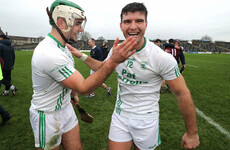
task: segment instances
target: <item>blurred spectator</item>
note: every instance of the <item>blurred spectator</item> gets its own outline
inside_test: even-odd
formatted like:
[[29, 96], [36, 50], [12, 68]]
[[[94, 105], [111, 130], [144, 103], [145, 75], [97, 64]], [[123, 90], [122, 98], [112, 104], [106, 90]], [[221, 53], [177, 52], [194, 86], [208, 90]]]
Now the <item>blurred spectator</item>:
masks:
[[102, 45], [101, 48], [103, 55], [103, 60], [105, 60], [108, 54], [110, 49], [109, 49], [108, 45], [108, 41], [106, 40], [104, 40]]
[[[92, 48], [90, 52], [90, 56], [95, 59], [99, 61], [103, 61], [103, 54], [101, 49], [95, 45], [95, 39], [92, 38], [88, 40], [88, 45]], [[107, 94], [109, 97], [111, 93], [111, 87], [106, 87], [108, 86], [104, 83], [100, 86], [103, 87], [105, 90], [106, 88]], [[95, 93], [94, 92], [90, 93], [87, 97], [86, 95], [87, 98], [92, 97], [96, 96], [95, 95]], [[94, 72], [91, 68], [90, 73], [91, 74], [95, 73]]]
[[[13, 115], [10, 115], [8, 111], [6, 111], [0, 104], [0, 114], [2, 118], [2, 124], [0, 125], [4, 125], [12, 116]], [[0, 83], [2, 82], [3, 77], [2, 74], [1, 66], [3, 62], [4, 61], [1, 61], [3, 59], [0, 59], [0, 63], [1, 63], [0, 66]], [[0, 88], [1, 86], [1, 84], [0, 84]]]
[[[168, 42], [170, 43], [166, 43], [165, 46], [165, 52], [166, 52], [170, 54], [176, 59], [178, 64], [179, 64], [179, 59], [181, 60], [182, 64], [182, 68], [180, 69], [180, 73], [182, 73], [186, 67], [185, 63], [185, 59], [182, 49], [184, 48], [179, 45], [179, 40], [169, 39]], [[163, 80], [161, 87], [160, 92], [163, 93], [165, 87], [164, 84], [165, 86], [165, 81]], [[171, 91], [170, 87], [166, 84], [166, 88], [170, 93]]]
[[2, 107], [2, 105], [0, 105], [0, 113], [2, 118], [2, 122], [1, 125], [3, 125], [13, 116], [11, 114]]
[[15, 55], [14, 48], [11, 44], [11, 42], [7, 37], [7, 36], [3, 34], [1, 35], [0, 36], [0, 57], [3, 59], [4, 63], [2, 70], [3, 75], [3, 79], [4, 81], [5, 79], [10, 85], [7, 84], [3, 81], [3, 83], [5, 86], [5, 90], [2, 95], [9, 95], [9, 89], [13, 90], [12, 91], [12, 94], [15, 95], [17, 90], [19, 89], [13, 85], [11, 85], [11, 76], [11, 72], [13, 69], [15, 61]]
[[154, 42], [154, 44], [160, 47], [161, 46], [161, 42], [163, 42], [159, 39], [156, 39]]
[[186, 68], [185, 57], [183, 53], [183, 48], [184, 47], [180, 46], [180, 41], [179, 40], [175, 40], [175, 46], [177, 47], [176, 50], [179, 51], [178, 54], [177, 59], [176, 57], [178, 65], [179, 65], [181, 60], [182, 66], [181, 70], [180, 68], [180, 73], [183, 73], [184, 69]]

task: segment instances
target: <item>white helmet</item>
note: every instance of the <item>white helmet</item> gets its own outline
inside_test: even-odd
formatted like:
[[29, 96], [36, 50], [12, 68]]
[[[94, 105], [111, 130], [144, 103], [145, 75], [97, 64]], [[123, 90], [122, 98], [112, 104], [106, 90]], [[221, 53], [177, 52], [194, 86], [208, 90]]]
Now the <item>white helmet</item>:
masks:
[[[57, 24], [58, 17], [65, 18], [66, 22], [68, 26], [68, 29], [64, 30], [61, 31], [65, 32], [69, 32], [74, 24], [74, 22], [76, 18], [82, 20], [84, 20], [86, 23], [86, 16], [84, 14], [84, 10], [79, 6], [74, 3], [67, 0], [55, 0], [51, 6], [49, 14], [53, 17], [52, 18], [55, 24]], [[51, 26], [53, 24], [51, 20], [50, 21]]]

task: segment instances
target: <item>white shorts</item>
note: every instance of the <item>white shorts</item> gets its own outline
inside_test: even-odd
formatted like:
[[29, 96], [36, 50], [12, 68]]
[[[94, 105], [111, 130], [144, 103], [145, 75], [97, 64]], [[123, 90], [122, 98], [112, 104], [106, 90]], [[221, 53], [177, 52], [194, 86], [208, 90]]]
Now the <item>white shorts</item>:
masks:
[[30, 120], [34, 135], [35, 141], [35, 147], [40, 147], [43, 149], [51, 149], [56, 147], [61, 144], [61, 140], [62, 134], [67, 132], [74, 128], [78, 123], [78, 120], [76, 116], [75, 112], [71, 103], [70, 102], [67, 106], [55, 112], [47, 113], [42, 111], [36, 110], [35, 110], [30, 107]]
[[161, 144], [159, 128], [159, 119], [148, 120], [132, 119], [121, 116], [115, 113], [113, 113], [110, 128], [109, 134], [109, 138], [111, 141], [120, 142], [127, 142], [133, 140], [134, 143], [139, 149], [144, 150], [152, 150], [156, 148], [157, 146]]

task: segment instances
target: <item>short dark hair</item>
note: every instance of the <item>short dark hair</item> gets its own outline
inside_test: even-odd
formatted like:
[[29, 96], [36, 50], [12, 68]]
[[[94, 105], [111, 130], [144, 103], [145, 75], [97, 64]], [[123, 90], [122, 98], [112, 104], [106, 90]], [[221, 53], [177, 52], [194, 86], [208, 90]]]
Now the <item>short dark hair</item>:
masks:
[[125, 6], [122, 10], [120, 15], [121, 19], [121, 23], [122, 21], [123, 15], [129, 13], [127, 12], [131, 12], [133, 13], [139, 11], [145, 14], [145, 19], [147, 22], [147, 16], [148, 12], [147, 9], [143, 3], [142, 3], [132, 2], [134, 3], [130, 3]]
[[8, 38], [5, 34], [1, 34], [0, 37], [4, 39], [8, 39]]
[[91, 40], [95, 42], [95, 39], [94, 38], [90, 38]]
[[172, 39], [169, 39], [169, 43], [174, 43], [174, 39], [170, 38]]
[[155, 43], [161, 42], [159, 43], [163, 42], [159, 39], [157, 39], [156, 38]]

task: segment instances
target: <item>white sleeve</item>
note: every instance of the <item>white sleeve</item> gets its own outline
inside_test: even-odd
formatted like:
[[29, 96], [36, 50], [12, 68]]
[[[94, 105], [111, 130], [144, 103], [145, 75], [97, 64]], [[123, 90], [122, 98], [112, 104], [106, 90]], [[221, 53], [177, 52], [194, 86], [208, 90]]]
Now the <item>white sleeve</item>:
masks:
[[171, 80], [175, 79], [180, 76], [180, 72], [178, 66], [178, 65], [175, 59], [172, 55], [168, 54], [166, 55], [165, 56], [160, 63], [160, 65], [159, 72], [161, 76], [162, 76], [164, 80]]
[[75, 70], [75, 68], [69, 63], [68, 58], [65, 58], [68, 56], [60, 55], [59, 56], [49, 57], [51, 58], [47, 59], [46, 58], [47, 62], [44, 62], [44, 71], [55, 80], [59, 82], [60, 82], [67, 78], [73, 74]]

